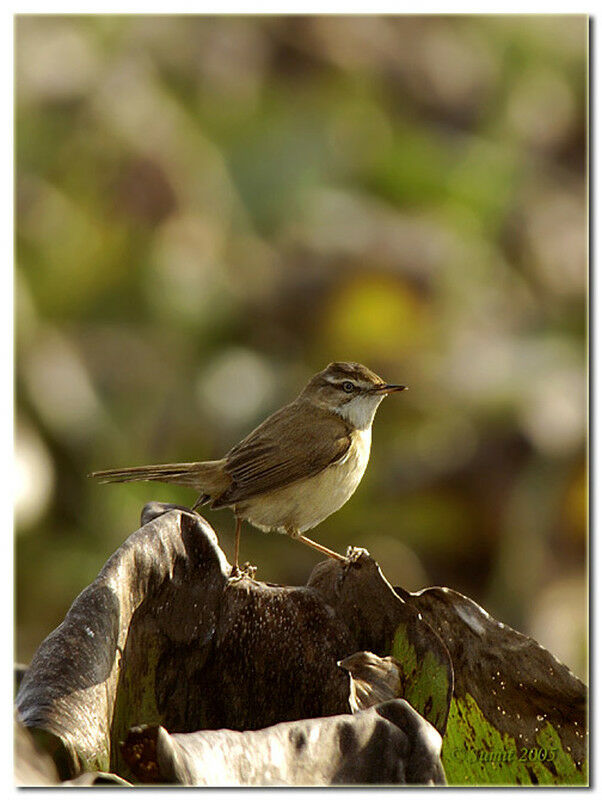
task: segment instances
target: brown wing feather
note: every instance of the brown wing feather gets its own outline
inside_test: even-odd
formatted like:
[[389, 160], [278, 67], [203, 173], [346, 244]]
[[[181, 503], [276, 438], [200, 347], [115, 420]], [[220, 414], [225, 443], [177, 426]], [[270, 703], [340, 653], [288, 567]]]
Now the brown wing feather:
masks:
[[342, 419], [336, 418], [330, 413], [308, 404], [295, 401], [269, 417], [225, 456], [224, 471], [233, 479], [230, 487], [213, 502], [212, 506], [217, 508], [235, 503], [289, 484], [303, 477], [310, 477], [344, 456], [351, 443], [351, 429]]

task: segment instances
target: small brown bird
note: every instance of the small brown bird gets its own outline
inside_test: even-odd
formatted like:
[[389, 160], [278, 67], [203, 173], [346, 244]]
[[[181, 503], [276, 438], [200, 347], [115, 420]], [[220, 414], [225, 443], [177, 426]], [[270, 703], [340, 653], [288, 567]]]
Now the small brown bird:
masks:
[[335, 559], [343, 560], [343, 556], [304, 536], [304, 532], [314, 527], [343, 505], [355, 491], [366, 469], [370, 453], [372, 424], [376, 410], [386, 395], [404, 390], [405, 386], [387, 383], [368, 368], [358, 363], [334, 362], [313, 377], [296, 399], [270, 416], [221, 459], [213, 461], [152, 465], [95, 472], [91, 476], [103, 482], [155, 481], [192, 487], [200, 493], [193, 510], [207, 502], [215, 509], [230, 507], [236, 516], [234, 570], [237, 574], [241, 524], [244, 519], [261, 530], [284, 533]]

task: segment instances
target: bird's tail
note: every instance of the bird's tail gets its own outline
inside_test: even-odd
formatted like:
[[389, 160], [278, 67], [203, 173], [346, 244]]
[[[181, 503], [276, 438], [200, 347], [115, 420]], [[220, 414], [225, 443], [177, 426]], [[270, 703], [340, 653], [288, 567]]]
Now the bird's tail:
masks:
[[93, 472], [88, 476], [98, 480], [102, 483], [144, 481], [154, 481], [168, 483], [195, 488], [198, 491], [202, 491], [212, 498], [223, 491], [229, 486], [231, 479], [223, 470], [223, 460], [213, 461], [150, 465]]

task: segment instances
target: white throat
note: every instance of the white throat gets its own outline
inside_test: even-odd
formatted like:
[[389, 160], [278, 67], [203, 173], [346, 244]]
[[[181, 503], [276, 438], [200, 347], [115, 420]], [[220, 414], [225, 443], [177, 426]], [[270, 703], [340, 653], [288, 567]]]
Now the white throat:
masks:
[[355, 428], [359, 430], [365, 430], [371, 428], [377, 408], [383, 400], [385, 395], [368, 395], [358, 396], [349, 402], [337, 407], [335, 411]]

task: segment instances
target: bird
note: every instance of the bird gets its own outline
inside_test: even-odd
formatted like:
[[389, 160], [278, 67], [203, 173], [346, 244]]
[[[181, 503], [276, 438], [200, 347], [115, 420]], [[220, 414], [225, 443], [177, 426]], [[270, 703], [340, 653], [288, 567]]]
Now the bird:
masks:
[[345, 504], [355, 491], [365, 472], [370, 457], [372, 424], [379, 405], [387, 395], [407, 389], [405, 385], [388, 383], [367, 367], [355, 362], [336, 361], [313, 376], [295, 399], [269, 416], [219, 460], [151, 465], [96, 471], [89, 476], [103, 483], [141, 481], [156, 481], [194, 488], [200, 494], [192, 507], [193, 511], [208, 503], [212, 509], [231, 508], [236, 520], [233, 574], [240, 574], [238, 563], [241, 527], [243, 520], [263, 531], [283, 533], [333, 559], [344, 561], [345, 557], [303, 535]]

